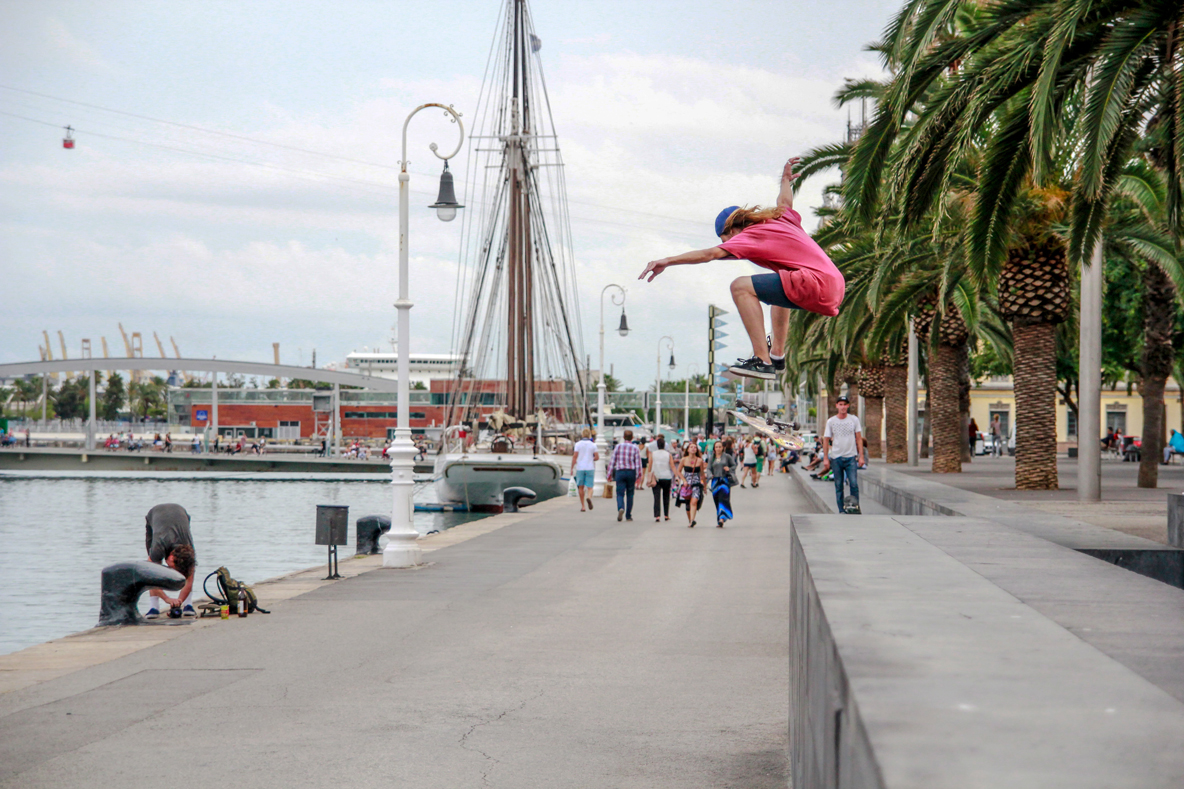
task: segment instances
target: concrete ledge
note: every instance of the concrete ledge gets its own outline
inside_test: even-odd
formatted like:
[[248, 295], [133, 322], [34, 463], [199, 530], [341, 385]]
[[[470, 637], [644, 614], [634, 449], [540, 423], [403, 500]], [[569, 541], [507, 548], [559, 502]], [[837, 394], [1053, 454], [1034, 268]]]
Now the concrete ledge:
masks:
[[894, 513], [904, 515], [937, 515], [987, 518], [1075, 550], [1088, 549], [1119, 549], [1164, 550], [1164, 544], [1063, 516], [1035, 510], [1018, 503], [980, 494], [899, 472], [879, 463], [860, 473], [860, 485], [867, 488], [867, 493]]
[[[960, 517], [793, 516], [791, 564], [791, 759], [794, 787], [1091, 787], [1184, 785], [1184, 709], [1180, 650], [1162, 648], [1184, 631], [1184, 593], [994, 522]], [[1096, 640], [1090, 623], [1105, 632]]]

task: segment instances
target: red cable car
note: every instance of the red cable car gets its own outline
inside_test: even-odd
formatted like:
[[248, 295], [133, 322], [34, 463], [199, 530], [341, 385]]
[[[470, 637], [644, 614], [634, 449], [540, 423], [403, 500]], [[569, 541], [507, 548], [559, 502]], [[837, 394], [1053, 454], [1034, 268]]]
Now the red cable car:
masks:
[[75, 142], [72, 136], [73, 129], [69, 126], [65, 127], [66, 134], [62, 142], [63, 148], [68, 149], [73, 149], [75, 146]]

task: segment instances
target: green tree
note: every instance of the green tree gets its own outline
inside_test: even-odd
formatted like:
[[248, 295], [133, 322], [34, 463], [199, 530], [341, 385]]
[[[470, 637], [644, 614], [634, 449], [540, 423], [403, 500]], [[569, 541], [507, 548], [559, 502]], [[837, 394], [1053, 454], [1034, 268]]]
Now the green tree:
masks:
[[128, 387], [129, 403], [133, 413], [145, 421], [151, 418], [157, 418], [165, 416], [167, 412], [167, 382], [161, 376], [154, 376], [150, 379], [134, 381]]
[[70, 419], [83, 418], [88, 415], [87, 398], [89, 379], [85, 378], [78, 378], [63, 381], [56, 391], [50, 389], [50, 396], [56, 417], [60, 419]]
[[118, 419], [119, 411], [124, 408], [126, 401], [126, 391], [123, 378], [119, 373], [112, 372], [108, 377], [105, 388], [97, 406], [97, 411], [99, 418], [110, 421]]

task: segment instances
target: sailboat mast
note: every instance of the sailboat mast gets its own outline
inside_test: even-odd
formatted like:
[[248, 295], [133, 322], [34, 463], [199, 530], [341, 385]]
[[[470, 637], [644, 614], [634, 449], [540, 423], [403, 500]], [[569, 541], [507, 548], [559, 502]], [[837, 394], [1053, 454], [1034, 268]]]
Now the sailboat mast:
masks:
[[523, 39], [522, 0], [513, 0], [511, 131], [507, 143], [509, 186], [507, 272], [507, 412], [522, 419], [534, 411], [534, 353], [531, 308], [533, 296], [533, 278], [530, 212], [527, 179], [526, 142], [531, 132], [528, 112], [526, 47]]

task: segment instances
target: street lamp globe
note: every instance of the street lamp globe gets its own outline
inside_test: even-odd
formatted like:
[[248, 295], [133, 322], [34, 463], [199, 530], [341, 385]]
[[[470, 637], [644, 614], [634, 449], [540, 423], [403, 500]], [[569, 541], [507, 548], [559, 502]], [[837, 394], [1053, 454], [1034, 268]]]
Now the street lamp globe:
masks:
[[628, 325], [624, 309], [623, 307], [618, 331], [620, 336], [624, 337], [628, 335], [630, 329]]
[[672, 350], [669, 362], [667, 367], [671, 370], [675, 370], [676, 366], [674, 355]]
[[437, 201], [428, 207], [436, 209], [438, 219], [444, 222], [449, 222], [456, 218], [457, 210], [464, 207], [456, 202], [453, 177], [446, 161], [441, 175]]

